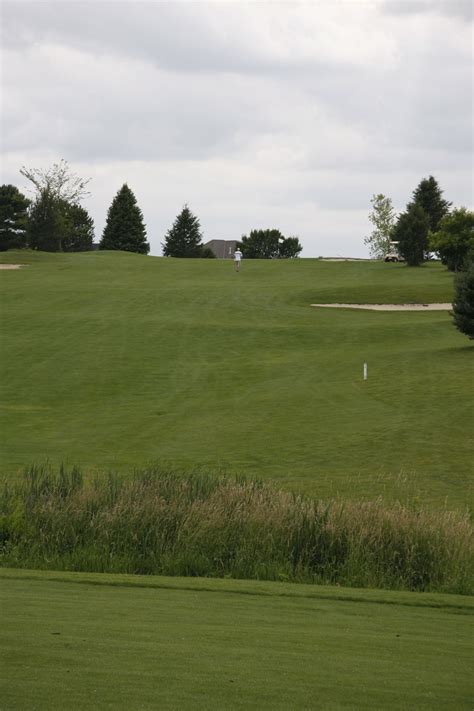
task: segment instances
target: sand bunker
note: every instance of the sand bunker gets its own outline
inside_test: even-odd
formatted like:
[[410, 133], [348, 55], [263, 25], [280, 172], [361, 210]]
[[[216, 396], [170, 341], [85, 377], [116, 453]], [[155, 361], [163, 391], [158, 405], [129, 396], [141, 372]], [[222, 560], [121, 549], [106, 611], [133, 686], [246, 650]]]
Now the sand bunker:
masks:
[[27, 265], [17, 264], [0, 264], [0, 270], [6, 270], [19, 269]]
[[385, 311], [431, 311], [452, 310], [452, 303], [435, 303], [423, 304], [417, 303], [395, 304], [355, 304], [333, 303], [327, 303], [325, 304], [310, 304], [314, 307], [336, 308], [363, 309]]

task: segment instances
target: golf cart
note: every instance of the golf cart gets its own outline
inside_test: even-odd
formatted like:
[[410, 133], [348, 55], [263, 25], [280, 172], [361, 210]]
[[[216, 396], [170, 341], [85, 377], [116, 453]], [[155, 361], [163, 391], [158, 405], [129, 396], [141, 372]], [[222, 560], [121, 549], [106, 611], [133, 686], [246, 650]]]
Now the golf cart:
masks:
[[390, 241], [390, 247], [389, 251], [384, 257], [384, 262], [399, 262], [404, 260], [400, 255], [398, 250], [398, 246], [399, 242], [397, 241]]

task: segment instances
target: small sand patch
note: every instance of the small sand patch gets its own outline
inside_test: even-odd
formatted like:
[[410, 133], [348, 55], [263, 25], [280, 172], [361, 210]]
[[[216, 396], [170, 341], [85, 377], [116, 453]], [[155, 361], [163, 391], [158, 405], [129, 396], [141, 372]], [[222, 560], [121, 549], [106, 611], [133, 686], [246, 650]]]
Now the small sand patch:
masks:
[[327, 303], [325, 304], [310, 304], [314, 307], [360, 309], [386, 311], [431, 311], [452, 310], [452, 303], [432, 303], [424, 304], [418, 303], [396, 304], [355, 304], [333, 303]]
[[0, 270], [10, 270], [19, 269], [27, 265], [19, 264], [0, 264]]

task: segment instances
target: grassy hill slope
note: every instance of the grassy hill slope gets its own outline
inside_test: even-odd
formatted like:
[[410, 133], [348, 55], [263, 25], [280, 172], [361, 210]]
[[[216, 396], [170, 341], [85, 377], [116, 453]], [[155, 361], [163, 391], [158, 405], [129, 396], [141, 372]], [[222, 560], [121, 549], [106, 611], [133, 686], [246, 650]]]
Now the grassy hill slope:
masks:
[[473, 685], [469, 667], [473, 648], [467, 616], [472, 614], [472, 599], [431, 594], [358, 591], [324, 587], [196, 579], [162, 578], [0, 570], [2, 621], [2, 668], [7, 672], [2, 687], [2, 708], [47, 710], [118, 709], [286, 709], [471, 709]]
[[[156, 462], [187, 468], [198, 466], [273, 478], [281, 485], [324, 497], [339, 493], [349, 498], [416, 494], [435, 505], [463, 506], [468, 501], [472, 446], [468, 436], [473, 418], [471, 395], [473, 348], [453, 327], [447, 312], [399, 313], [313, 309], [311, 302], [424, 302], [452, 300], [452, 276], [437, 263], [411, 270], [402, 265], [363, 262], [333, 263], [310, 260], [245, 262], [237, 275], [230, 262], [211, 260], [173, 260], [118, 253], [58, 254], [6, 253], [1, 260], [29, 264], [22, 270], [0, 272], [2, 296], [1, 393], [1, 472], [9, 478], [30, 461], [67, 461], [91, 470], [124, 469]], [[362, 381], [363, 362], [369, 364], [369, 381]]]

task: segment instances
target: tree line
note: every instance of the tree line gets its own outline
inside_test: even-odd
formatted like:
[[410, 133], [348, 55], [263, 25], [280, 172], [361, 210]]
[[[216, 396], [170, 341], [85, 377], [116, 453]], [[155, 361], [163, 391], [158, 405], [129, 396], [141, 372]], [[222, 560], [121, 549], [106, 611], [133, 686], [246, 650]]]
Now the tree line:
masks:
[[[86, 188], [91, 179], [83, 179], [71, 172], [67, 161], [62, 160], [46, 170], [22, 167], [19, 172], [33, 185], [33, 198], [29, 199], [13, 185], [0, 185], [0, 251], [16, 248], [25, 248], [53, 252], [75, 252], [88, 251], [94, 249], [94, 223], [92, 218], [81, 204], [82, 200], [90, 194]], [[116, 195], [108, 211], [106, 224], [99, 245], [99, 249], [119, 249], [146, 254], [149, 250], [142, 213], [130, 188], [125, 183]]]
[[[33, 185], [34, 198], [30, 200], [13, 185], [0, 185], [0, 251], [16, 248], [28, 248], [45, 251], [73, 252], [88, 251], [94, 248], [94, 221], [80, 202], [89, 194], [87, 186], [91, 179], [83, 179], [70, 171], [67, 161], [62, 160], [46, 170], [22, 167], [19, 172]], [[150, 246], [147, 240], [143, 214], [131, 189], [125, 183], [117, 193], [108, 209], [106, 222], [98, 248], [104, 250], [120, 250], [148, 254]], [[203, 245], [203, 236], [198, 219], [185, 204], [182, 210], [165, 236], [165, 240], [162, 244], [164, 256], [195, 258], [214, 258], [215, 254]], [[284, 237], [278, 229], [266, 230], [252, 230], [247, 238], [244, 234], [238, 244], [246, 258], [288, 258], [298, 256], [302, 249], [297, 237]]]
[[462, 207], [451, 210], [452, 204], [443, 198], [443, 192], [432, 175], [421, 181], [412, 194], [412, 200], [408, 203], [404, 212], [396, 216], [391, 199], [382, 194], [373, 195], [371, 202], [373, 208], [369, 218], [375, 229], [364, 240], [374, 258], [385, 258], [396, 248], [400, 257], [410, 266], [419, 266], [429, 259], [434, 252], [449, 270], [456, 272], [452, 315], [454, 324], [458, 330], [474, 340], [474, 212]]
[[[453, 305], [454, 323], [459, 330], [474, 340], [474, 213], [463, 207], [451, 210], [452, 204], [443, 198], [443, 193], [434, 177], [430, 176], [420, 182], [405, 210], [397, 218], [390, 198], [382, 194], [374, 195], [371, 202], [373, 208], [369, 218], [374, 226], [372, 233], [364, 240], [374, 257], [383, 258], [396, 245], [399, 254], [408, 266], [419, 266], [435, 252], [448, 269], [457, 272]], [[20, 173], [33, 184], [34, 199], [30, 200], [13, 185], [0, 185], [0, 251], [16, 248], [28, 248], [46, 251], [79, 252], [94, 249], [94, 222], [80, 201], [88, 195], [87, 186], [89, 182], [72, 173], [66, 161], [62, 160], [47, 170], [21, 168]], [[109, 207], [99, 249], [125, 251], [148, 254], [150, 246], [147, 240], [143, 214], [131, 189], [125, 183], [117, 193]], [[164, 256], [195, 258], [215, 258], [214, 253], [203, 245], [199, 221], [186, 204], [166, 234], [162, 247]], [[302, 250], [298, 237], [284, 237], [278, 229], [260, 229], [243, 236], [237, 244], [246, 258], [257, 259], [296, 258]]]
[[368, 247], [372, 256], [376, 258], [383, 258], [393, 251], [395, 244], [399, 255], [409, 266], [419, 266], [430, 258], [433, 253], [437, 255], [449, 270], [456, 271], [464, 270], [467, 261], [471, 260], [474, 253], [474, 212], [462, 207], [451, 210], [452, 204], [443, 198], [443, 192], [432, 175], [421, 181], [413, 192], [411, 201], [407, 205], [405, 210], [397, 216], [393, 207], [391, 199], [382, 194], [373, 195], [371, 202], [373, 208], [368, 218], [374, 226], [372, 233], [363, 240]]

